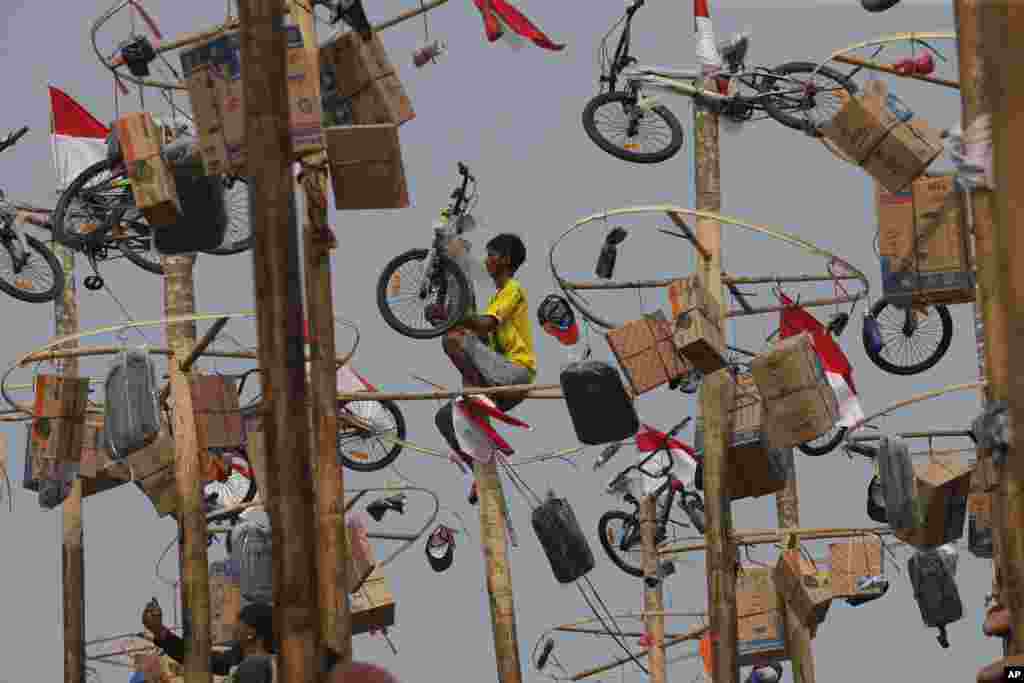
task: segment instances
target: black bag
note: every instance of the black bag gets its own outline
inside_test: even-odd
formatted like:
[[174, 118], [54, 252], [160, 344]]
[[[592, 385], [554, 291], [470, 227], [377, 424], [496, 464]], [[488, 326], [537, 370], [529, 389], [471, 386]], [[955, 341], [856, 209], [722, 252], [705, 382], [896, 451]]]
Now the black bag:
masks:
[[569, 364], [560, 374], [560, 382], [565, 400], [577, 437], [582, 444], [599, 445], [623, 440], [634, 436], [639, 429], [639, 418], [634, 405], [627, 393], [618, 370], [604, 361], [586, 360]]
[[885, 502], [885, 512], [889, 525], [894, 529], [915, 529], [913, 488], [914, 484], [914, 471], [906, 443], [897, 439], [882, 438], [877, 457], [880, 482]]
[[160, 407], [157, 399], [158, 389], [156, 381], [155, 367], [147, 351], [126, 350], [112, 363], [105, 380], [104, 419], [104, 435], [106, 445], [113, 460], [122, 460], [130, 454], [144, 448], [154, 441], [159, 433], [161, 425]]
[[971, 514], [968, 520], [968, 550], [975, 556], [984, 559], [993, 559], [993, 532], [991, 526], [983, 528], [978, 525], [975, 515]]
[[912, 584], [915, 598], [926, 626], [939, 629], [938, 642], [944, 648], [948, 648], [949, 644], [946, 632], [946, 626], [963, 618], [963, 605], [953, 576], [955, 569], [955, 555], [941, 551], [941, 547], [918, 550], [908, 559], [908, 574]]
[[888, 518], [886, 512], [884, 495], [879, 477], [873, 476], [868, 486], [867, 503], [867, 514], [870, 519], [880, 524], [888, 524]]
[[571, 583], [590, 572], [595, 566], [594, 555], [569, 503], [563, 498], [556, 498], [553, 492], [549, 492], [547, 499], [543, 504], [533, 510], [531, 517], [532, 526], [550, 563], [556, 579], [561, 583]]
[[223, 177], [205, 175], [196, 138], [185, 134], [164, 147], [162, 154], [172, 169], [182, 213], [178, 221], [172, 225], [159, 227], [153, 231], [154, 247], [159, 253], [167, 255], [180, 254], [216, 249], [224, 242], [227, 230], [228, 220]]

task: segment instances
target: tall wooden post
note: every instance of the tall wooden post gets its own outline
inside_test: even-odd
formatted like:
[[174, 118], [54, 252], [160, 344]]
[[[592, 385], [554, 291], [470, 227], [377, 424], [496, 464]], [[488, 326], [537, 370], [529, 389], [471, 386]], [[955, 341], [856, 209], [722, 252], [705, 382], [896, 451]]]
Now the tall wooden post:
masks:
[[[727, 453], [730, 426], [727, 418], [734, 394], [734, 384], [728, 372], [720, 371], [704, 377], [699, 396], [704, 435], [704, 486], [706, 517], [708, 607], [714, 683], [734, 683], [739, 679], [736, 586], [737, 554], [735, 544], [731, 538], [732, 524]], [[718, 114], [695, 105], [694, 134], [696, 209], [709, 212], [720, 212], [721, 202]], [[697, 218], [695, 228], [696, 238], [710, 257], [701, 260], [700, 271], [709, 295], [724, 314], [722, 290], [721, 225], [715, 220]]]
[[[304, 267], [310, 336], [312, 405], [314, 457], [318, 592], [322, 644], [332, 647], [344, 663], [351, 660], [352, 642], [350, 604], [348, 590], [349, 551], [344, 519], [344, 471], [337, 455], [338, 432], [336, 407], [337, 376], [331, 264], [330, 260], [331, 238], [327, 217], [328, 176], [326, 152], [321, 151], [303, 158], [302, 184], [306, 215], [303, 237]], [[313, 14], [307, 11], [295, 0], [287, 0], [290, 12], [302, 32], [311, 68], [319, 74], [319, 52]]]
[[310, 447], [303, 337], [304, 314], [292, 167], [294, 157], [289, 128], [284, 10], [281, 0], [240, 0], [239, 5], [248, 156], [251, 217], [254, 238], [253, 265], [263, 399], [263, 430], [266, 444], [267, 500], [273, 531], [273, 558], [275, 625], [279, 638], [281, 683], [304, 683], [317, 678], [320, 632], [317, 593], [313, 491], [310, 468]]
[[[644, 496], [640, 503], [641, 525], [641, 536], [643, 552], [642, 566], [644, 575], [644, 607], [646, 632], [651, 641], [647, 647], [649, 680], [653, 683], [666, 683], [667, 679], [664, 636], [665, 631], [662, 582], [658, 571], [661, 561], [657, 551], [656, 538], [656, 518], [657, 502], [653, 496]], [[648, 583], [656, 581], [653, 587]]]
[[487, 588], [489, 594], [498, 678], [498, 683], [522, 683], [522, 678], [511, 575], [507, 546], [508, 533], [504, 507], [506, 503], [496, 464], [493, 458], [489, 463], [476, 462], [474, 468], [478, 489], [481, 535], [484, 550]]
[[[810, 632], [780, 593], [780, 599], [783, 605], [787, 649], [792, 666], [794, 683], [815, 683], [815, 667]], [[776, 493], [777, 520], [779, 528], [800, 528], [796, 466], [791, 455], [784, 489]]]
[[[197, 338], [195, 321], [166, 325], [167, 344], [173, 353], [170, 358], [171, 394], [173, 405], [175, 449], [175, 476], [178, 501], [177, 512], [181, 598], [185, 644], [185, 683], [211, 683], [210, 659], [212, 641], [210, 627], [210, 602], [206, 522], [202, 506], [203, 453], [206, 447], [196, 429], [188, 373], [182, 372], [179, 364], [191, 353]], [[166, 317], [195, 314], [195, 295], [193, 273], [196, 258], [193, 254], [161, 257], [164, 274], [164, 308]]]
[[[960, 51], [961, 87], [966, 86], [964, 76], [974, 80], [975, 74], [965, 70], [965, 59], [976, 69], [977, 53], [984, 51], [984, 77], [981, 90], [985, 96], [978, 105], [979, 91], [975, 91], [975, 112], [991, 112], [992, 122], [995, 185], [993, 218], [988, 249], [983, 248], [981, 236], [976, 233], [979, 288], [985, 291], [985, 322], [987, 374], [991, 401], [1008, 400], [1011, 421], [1018, 436], [1024, 419], [1024, 367], [1019, 354], [1009, 354], [1009, 348], [1020, 348], [1024, 341], [1024, 316], [1020, 313], [1024, 297], [1024, 275], [1015, 260], [1024, 248], [1019, 233], [1024, 216], [1019, 199], [1024, 191], [1024, 170], [1019, 152], [1024, 131], [1018, 112], [1024, 110], [1024, 99], [1019, 89], [1024, 51], [1017, 29], [1024, 29], [1024, 8], [1006, 0], [983, 2], [956, 2]], [[995, 557], [1001, 602], [1010, 609], [1012, 634], [1007, 643], [1007, 655], [1024, 655], [1024, 463], [1016, 453], [1017, 437], [1013, 437], [1001, 472], [993, 506], [993, 530], [999, 554]], [[968, 90], [963, 90], [965, 119], [968, 106]], [[976, 225], [983, 224], [975, 207]]]
[[[82, 481], [76, 477], [69, 495], [62, 504], [62, 573], [63, 595], [64, 659], [64, 683], [85, 683], [85, 639], [84, 552]], [[74, 275], [75, 260], [73, 251], [54, 242], [54, 252], [60, 260], [65, 274], [65, 287], [63, 293], [55, 302], [55, 332], [58, 337], [78, 332], [77, 290]], [[62, 374], [75, 375], [78, 371], [78, 358], [69, 358], [61, 361]], [[60, 348], [74, 348], [77, 342], [70, 342]]]

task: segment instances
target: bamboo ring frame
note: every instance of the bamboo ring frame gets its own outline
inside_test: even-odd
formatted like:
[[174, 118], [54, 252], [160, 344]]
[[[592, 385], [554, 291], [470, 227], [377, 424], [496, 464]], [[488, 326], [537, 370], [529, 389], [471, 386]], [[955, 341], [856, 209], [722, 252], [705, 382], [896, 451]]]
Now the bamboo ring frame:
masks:
[[[892, 535], [892, 530], [887, 526], [879, 527], [847, 527], [825, 528], [788, 528], [757, 530], [735, 530], [731, 536], [732, 543], [743, 546], [779, 544], [789, 537], [797, 538], [802, 541], [846, 538], [870, 535]], [[706, 549], [706, 541], [669, 546], [658, 550], [659, 556], [668, 556], [698, 551]]]
[[977, 381], [968, 383], [949, 385], [940, 389], [922, 393], [894, 403], [879, 411], [868, 416], [851, 426], [843, 439], [848, 443], [855, 432], [879, 418], [887, 415], [899, 409], [921, 402], [947, 394], [961, 391], [982, 389], [987, 385], [987, 381]]
[[[8, 392], [16, 387], [6, 385], [13, 371], [28, 364], [64, 358], [76, 358], [88, 356], [113, 355], [122, 351], [122, 346], [77, 347], [53, 351], [58, 347], [87, 337], [118, 332], [129, 329], [194, 322], [255, 318], [255, 310], [237, 313], [209, 314], [195, 314], [176, 316], [155, 320], [124, 323], [95, 329], [55, 338], [40, 348], [25, 355], [8, 367], [0, 381], [0, 394], [6, 402], [23, 415], [15, 417], [9, 415], [0, 417], [1, 421], [20, 421], [35, 418], [33, 406], [13, 400]], [[239, 351], [223, 352], [203, 348], [195, 358], [214, 357], [247, 360], [258, 360], [258, 352]], [[337, 366], [349, 363], [358, 348], [361, 338], [357, 324], [335, 317], [335, 321], [353, 329], [355, 338], [352, 348], [347, 354], [336, 358]], [[148, 348], [149, 353], [166, 356], [173, 356], [171, 349], [164, 347]], [[19, 388], [28, 388], [33, 385], [15, 385]]]
[[[830, 266], [834, 263], [849, 271], [851, 275], [836, 275], [758, 278], [746, 278], [751, 283], [773, 283], [791, 281], [831, 281], [843, 279], [856, 279], [863, 285], [863, 290], [854, 295], [807, 302], [802, 302], [800, 306], [809, 307], [856, 302], [868, 295], [870, 287], [867, 277], [846, 260], [795, 235], [710, 212], [684, 208], [668, 204], [660, 204], [621, 208], [591, 215], [578, 221], [574, 225], [557, 237], [549, 250], [549, 264], [552, 276], [571, 304], [591, 323], [607, 329], [615, 329], [622, 325], [597, 317], [574, 291], [578, 289], [632, 289], [638, 287], [666, 287], [673, 279], [633, 282], [608, 282], [582, 283], [569, 281], [561, 277], [556, 270], [554, 255], [556, 248], [569, 234], [584, 226], [618, 216], [651, 213], [666, 214], [675, 223], [679, 215], [712, 220], [723, 224], [766, 235], [772, 238], [801, 248], [813, 255], [823, 256]], [[740, 309], [728, 311], [725, 317], [777, 312], [782, 307], [769, 307], [770, 310], [755, 310], [753, 314]], [[745, 278], [732, 278], [723, 272], [723, 280], [727, 283], [742, 283]], [[694, 241], [691, 245], [701, 258], [705, 253], [703, 247]]]

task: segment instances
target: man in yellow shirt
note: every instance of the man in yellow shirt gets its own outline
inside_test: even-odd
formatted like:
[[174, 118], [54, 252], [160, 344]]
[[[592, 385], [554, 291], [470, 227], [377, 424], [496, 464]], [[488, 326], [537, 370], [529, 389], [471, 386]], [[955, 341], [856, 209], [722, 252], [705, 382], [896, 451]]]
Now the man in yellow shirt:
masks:
[[[537, 362], [533, 344], [532, 323], [525, 289], [514, 276], [526, 258], [526, 248], [521, 239], [514, 234], [504, 233], [493, 237], [486, 245], [487, 254], [486, 267], [497, 289], [482, 315], [472, 315], [448, 332], [443, 341], [444, 351], [462, 375], [464, 386], [506, 386], [532, 383], [536, 375]], [[453, 450], [472, 468], [472, 460], [459, 449], [452, 421], [453, 403], [449, 402], [439, 410], [435, 417], [435, 424]], [[508, 394], [494, 397], [495, 404], [503, 411], [508, 412], [524, 400], [524, 396]], [[470, 502], [475, 504], [475, 482], [470, 492]]]

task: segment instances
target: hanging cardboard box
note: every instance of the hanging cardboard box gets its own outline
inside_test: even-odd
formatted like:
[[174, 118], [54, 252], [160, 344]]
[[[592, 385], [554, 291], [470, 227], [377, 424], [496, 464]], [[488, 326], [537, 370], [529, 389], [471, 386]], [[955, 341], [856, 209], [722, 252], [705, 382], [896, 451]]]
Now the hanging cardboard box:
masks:
[[822, 134], [843, 154], [856, 164], [860, 165], [868, 159], [871, 153], [893, 128], [897, 127], [901, 122], [894, 112], [885, 103], [886, 92], [884, 82], [873, 80], [868, 83], [863, 92], [854, 97], [843, 97], [844, 103], [833, 119], [821, 128]]
[[967, 509], [970, 515], [974, 518], [975, 524], [977, 529], [990, 529], [992, 517], [992, 492], [968, 494]]
[[130, 467], [135, 485], [149, 498], [159, 516], [163, 517], [176, 512], [178, 500], [175, 478], [175, 441], [166, 431], [162, 431], [153, 443], [143, 449], [128, 456], [125, 461]]
[[243, 445], [244, 439], [237, 389], [233, 380], [221, 375], [209, 375], [193, 374], [190, 378], [190, 384], [197, 435], [202, 443], [208, 448], [236, 448]]
[[407, 208], [410, 204], [397, 126], [392, 124], [333, 127], [325, 130], [335, 203], [337, 210], [354, 209], [390, 209]]
[[206, 41], [192, 48], [181, 50], [181, 62], [184, 81], [188, 91], [194, 126], [197, 132], [201, 157], [206, 175], [216, 175], [228, 172], [228, 158], [217, 94], [214, 87], [214, 82], [217, 77], [213, 61], [210, 41]]
[[685, 375], [690, 369], [687, 363], [677, 355], [672, 340], [672, 329], [664, 314], [659, 311], [605, 333], [606, 340], [629, 382], [635, 395], [643, 394]]
[[79, 467], [79, 477], [94, 478], [100, 470], [106, 463], [102, 463], [102, 452], [106, 450], [105, 442], [101, 440], [103, 435], [104, 416], [95, 413], [85, 415], [83, 431], [83, 437]]
[[804, 332], [776, 343], [771, 350], [756, 357], [751, 363], [751, 372], [762, 397], [765, 415], [764, 425], [768, 446], [775, 448], [790, 448], [814, 439], [829, 431], [839, 418], [838, 402], [808, 333]]
[[828, 575], [819, 571], [815, 564], [806, 558], [799, 549], [789, 549], [782, 552], [774, 569], [773, 578], [788, 605], [799, 618], [802, 624], [812, 630], [812, 638], [817, 629], [817, 625], [823, 622], [831, 605], [832, 589]]
[[882, 546], [879, 538], [864, 536], [829, 545], [829, 557], [832, 598], [857, 598], [880, 594], [882, 590], [879, 585], [870, 583], [866, 580], [882, 575]]
[[[399, 126], [415, 117], [410, 101], [379, 36], [375, 33], [370, 41], [365, 41], [354, 32], [346, 32], [321, 49], [321, 60], [328, 63], [327, 71], [333, 78], [333, 90], [337, 99], [349, 99], [353, 125], [366, 125], [391, 123]], [[325, 70], [322, 66], [321, 73], [322, 78]]]
[[914, 463], [914, 513], [915, 527], [908, 529], [893, 529], [896, 537], [915, 547], [934, 547], [962, 539], [966, 517], [971, 468], [958, 455], [932, 454], [927, 463]]
[[866, 172], [888, 190], [897, 191], [906, 187], [916, 179], [920, 177], [931, 164], [943, 151], [941, 133], [933, 129], [924, 121], [916, 117], [891, 129], [888, 134], [875, 149], [863, 166]]
[[376, 562], [365, 525], [358, 523], [355, 517], [351, 515], [346, 515], [346, 532], [349, 546], [350, 556], [347, 577], [347, 591], [351, 594], [357, 591], [358, 587], [362, 585], [364, 577], [368, 577], [375, 569]]
[[80, 463], [84, 434], [89, 382], [88, 378], [84, 378], [55, 375], [38, 375], [35, 382], [34, 427], [33, 433], [43, 457], [51, 458], [60, 463]]
[[738, 646], [740, 665], [745, 666], [758, 658], [785, 657], [785, 633], [781, 608], [771, 568], [763, 567], [745, 566], [736, 578], [736, 597], [738, 628]]
[[114, 122], [114, 127], [126, 166], [127, 175], [130, 181], [135, 205], [142, 210], [148, 222], [155, 227], [172, 225], [177, 222], [182, 212], [173, 174], [161, 154], [165, 133], [155, 122], [149, 112], [137, 112], [124, 115]]
[[883, 292], [888, 299], [898, 305], [923, 304], [955, 304], [972, 302], [975, 297], [975, 276], [968, 243], [973, 241], [965, 229], [962, 195], [955, 184], [953, 175], [945, 176], [926, 176], [917, 180], [905, 191], [893, 194], [876, 185], [876, 197]]
[[350, 604], [352, 628], [352, 634], [355, 635], [392, 626], [395, 624], [395, 599], [388, 587], [387, 581], [382, 572], [376, 568], [361, 588], [350, 596]]
[[211, 635], [214, 644], [223, 644], [234, 639], [236, 627], [241, 606], [240, 588], [237, 577], [230, 570], [228, 561], [217, 561], [210, 564], [209, 574]]
[[673, 341], [678, 352], [704, 374], [710, 374], [727, 366], [723, 354], [725, 343], [723, 334], [720, 306], [712, 299], [698, 276], [694, 275], [687, 278], [675, 280], [669, 285], [668, 292], [674, 323]]
[[125, 461], [116, 462], [111, 459], [103, 431], [104, 421], [103, 414], [87, 413], [85, 420], [81, 461], [79, 465], [79, 476], [82, 482], [82, 496], [87, 497], [116, 488], [132, 480], [131, 471]]

